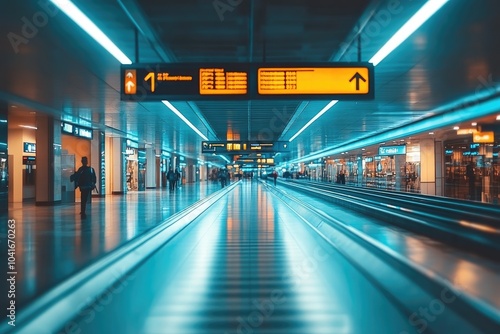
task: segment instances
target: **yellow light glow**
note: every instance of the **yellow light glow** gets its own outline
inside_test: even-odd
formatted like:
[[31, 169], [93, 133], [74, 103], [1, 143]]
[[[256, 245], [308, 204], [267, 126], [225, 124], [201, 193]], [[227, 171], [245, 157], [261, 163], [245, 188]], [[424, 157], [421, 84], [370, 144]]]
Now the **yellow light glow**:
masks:
[[348, 67], [344, 68], [258, 68], [258, 93], [262, 95], [277, 94], [283, 94], [287, 95], [296, 94], [358, 94], [360, 95], [369, 93], [370, 82], [369, 71], [367, 67]]
[[473, 142], [476, 143], [494, 143], [494, 132], [490, 131], [486, 132], [478, 132], [473, 135]]
[[465, 221], [460, 221], [459, 223], [460, 225], [469, 227], [485, 232], [497, 234], [500, 234], [500, 230], [497, 229], [492, 227], [475, 223], [473, 223]]

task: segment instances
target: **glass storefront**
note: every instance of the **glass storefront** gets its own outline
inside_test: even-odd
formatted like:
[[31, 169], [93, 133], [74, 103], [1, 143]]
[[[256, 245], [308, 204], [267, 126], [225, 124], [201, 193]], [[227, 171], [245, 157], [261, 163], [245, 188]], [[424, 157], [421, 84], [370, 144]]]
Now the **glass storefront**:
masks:
[[469, 140], [461, 140], [459, 141], [450, 141], [445, 143], [445, 196], [448, 197], [498, 204], [500, 197], [500, 166], [498, 158], [498, 153], [500, 149], [500, 142], [490, 144], [480, 143], [474, 143]]

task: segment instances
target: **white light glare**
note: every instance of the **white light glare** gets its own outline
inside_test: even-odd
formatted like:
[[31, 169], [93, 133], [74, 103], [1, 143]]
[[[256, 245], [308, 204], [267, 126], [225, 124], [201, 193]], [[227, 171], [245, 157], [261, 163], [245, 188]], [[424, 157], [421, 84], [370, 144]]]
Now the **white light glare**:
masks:
[[368, 61], [376, 66], [382, 61], [411, 35], [431, 17], [444, 5], [450, 0], [429, 0], [389, 39], [389, 41]]
[[201, 137], [205, 140], [208, 140], [208, 138], [204, 135], [186, 118], [168, 101], [166, 100], [162, 100], [162, 103], [165, 105], [180, 118], [192, 129]]
[[30, 129], [37, 130], [37, 127], [35, 126], [23, 125], [19, 125], [20, 127]]
[[110, 39], [77, 7], [69, 0], [49, 0], [55, 5], [69, 17], [112, 55], [122, 64], [132, 64], [132, 62]]
[[332, 100], [319, 112], [307, 123], [293, 136], [289, 139], [289, 142], [293, 141], [298, 135], [299, 135], [309, 126], [327, 111], [332, 107], [340, 101], [336, 100]]
[[227, 163], [231, 163], [230, 162], [225, 156], [221, 155], [219, 155], [220, 157], [224, 159]]

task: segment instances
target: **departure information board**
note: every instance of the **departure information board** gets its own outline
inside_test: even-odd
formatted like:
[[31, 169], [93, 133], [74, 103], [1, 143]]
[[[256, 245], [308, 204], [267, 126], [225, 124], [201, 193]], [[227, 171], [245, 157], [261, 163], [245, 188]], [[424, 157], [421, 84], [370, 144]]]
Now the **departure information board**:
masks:
[[154, 101], [167, 100], [171, 101], [224, 100], [264, 100], [268, 99], [321, 100], [335, 99], [344, 100], [369, 100], [374, 98], [374, 84], [373, 65], [368, 63], [310, 63], [294, 64], [240, 63], [212, 64], [182, 63], [144, 64], [122, 65], [121, 76], [122, 87], [121, 98], [126, 101]]
[[151, 101], [168, 100], [172, 101], [209, 100], [215, 100], [234, 99], [249, 99], [248, 90], [248, 81], [249, 65], [245, 63], [201, 65], [186, 63], [152, 65], [144, 64], [122, 66], [122, 100], [137, 101]]
[[290, 150], [289, 146], [289, 142], [236, 142], [232, 141], [222, 142], [219, 141], [215, 142], [210, 142], [202, 141], [202, 153], [248, 153], [283, 152], [287, 152]]
[[241, 71], [227, 71], [223, 68], [200, 68], [200, 86], [199, 91], [200, 95], [226, 95], [239, 94], [243, 95], [248, 93], [248, 73]]
[[258, 93], [261, 95], [307, 95], [311, 94], [316, 95], [326, 94], [330, 95], [349, 94], [368, 94], [370, 91], [370, 80], [369, 69], [366, 67], [346, 67], [342, 68], [308, 67], [292, 67], [288, 68], [258, 68]]

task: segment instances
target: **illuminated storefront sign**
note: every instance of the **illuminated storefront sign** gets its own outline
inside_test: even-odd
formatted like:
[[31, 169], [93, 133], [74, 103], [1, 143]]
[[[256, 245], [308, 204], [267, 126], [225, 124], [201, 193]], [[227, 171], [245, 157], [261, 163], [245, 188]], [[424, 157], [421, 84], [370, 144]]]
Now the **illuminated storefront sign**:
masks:
[[65, 122], [61, 122], [61, 129], [62, 133], [67, 134], [86, 139], [93, 139], [93, 130], [90, 128], [83, 127], [78, 125], [72, 124]]
[[379, 152], [377, 153], [381, 156], [394, 155], [401, 155], [406, 154], [406, 146], [404, 145], [400, 145], [398, 146], [383, 146], [379, 147]]
[[492, 132], [478, 132], [473, 135], [473, 142], [476, 143], [493, 143], [494, 141], [494, 132], [490, 131]]
[[477, 129], [469, 128], [465, 128], [467, 129], [461, 129], [457, 130], [457, 135], [465, 135], [474, 134], [478, 132]]

